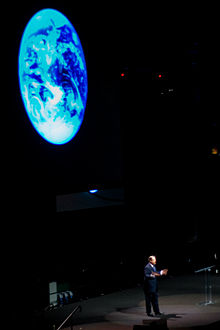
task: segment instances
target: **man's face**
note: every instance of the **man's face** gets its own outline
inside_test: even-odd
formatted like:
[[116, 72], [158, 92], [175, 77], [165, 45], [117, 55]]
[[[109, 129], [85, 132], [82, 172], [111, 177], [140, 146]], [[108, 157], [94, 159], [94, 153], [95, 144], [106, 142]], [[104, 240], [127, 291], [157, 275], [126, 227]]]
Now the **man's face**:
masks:
[[156, 265], [156, 257], [152, 257], [151, 262], [153, 265]]

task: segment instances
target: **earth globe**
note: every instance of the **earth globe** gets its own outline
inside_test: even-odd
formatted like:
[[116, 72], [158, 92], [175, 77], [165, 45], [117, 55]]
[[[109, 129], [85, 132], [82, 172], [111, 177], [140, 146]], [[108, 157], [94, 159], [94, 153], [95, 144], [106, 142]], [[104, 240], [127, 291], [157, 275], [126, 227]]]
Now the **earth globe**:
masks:
[[27, 114], [33, 126], [40, 135], [47, 141], [53, 144], [63, 144], [69, 142], [77, 133], [83, 121], [87, 98], [88, 89], [86, 64], [82, 46], [78, 34], [69, 20], [60, 12], [54, 9], [47, 8], [37, 12], [29, 21], [23, 33], [20, 45], [18, 60], [18, 71], [20, 91]]

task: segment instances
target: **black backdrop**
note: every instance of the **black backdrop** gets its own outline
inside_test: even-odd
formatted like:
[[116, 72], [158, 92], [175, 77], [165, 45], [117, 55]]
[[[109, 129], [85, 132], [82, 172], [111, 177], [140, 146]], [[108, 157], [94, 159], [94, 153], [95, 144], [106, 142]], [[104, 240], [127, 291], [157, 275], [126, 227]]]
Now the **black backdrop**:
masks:
[[[7, 178], [11, 183], [8, 187], [16, 190], [19, 195], [21, 187], [30, 192], [28, 195], [49, 192], [52, 200], [57, 193], [73, 192], [87, 189], [89, 184], [99, 183], [111, 186], [124, 184], [128, 187], [139, 189], [148, 185], [152, 190], [156, 187], [152, 178], [159, 182], [159, 190], [163, 191], [170, 183], [173, 190], [177, 188], [179, 179], [185, 184], [191, 181], [191, 174], [195, 172], [196, 162], [202, 156], [200, 151], [201, 139], [201, 119], [198, 114], [198, 103], [192, 95], [191, 81], [193, 75], [188, 51], [198, 39], [198, 22], [192, 9], [182, 8], [182, 15], [178, 8], [173, 8], [175, 15], [171, 14], [168, 7], [149, 6], [144, 10], [142, 2], [133, 7], [114, 1], [103, 6], [98, 3], [86, 4], [63, 1], [49, 1], [33, 2], [23, 1], [13, 6], [13, 13], [8, 5], [6, 12], [9, 19], [10, 33], [5, 34], [5, 43], [7, 51], [6, 62], [6, 89], [7, 101], [5, 114], [8, 125], [4, 125], [3, 131], [4, 137], [7, 142], [4, 146]], [[65, 145], [55, 146], [42, 139], [31, 125], [24, 109], [19, 90], [17, 72], [17, 59], [22, 33], [28, 21], [36, 11], [48, 7], [56, 8], [65, 14], [73, 24], [79, 34], [85, 54], [88, 72], [88, 102], [83, 123], [76, 137]], [[161, 89], [152, 80], [152, 72], [169, 71], [169, 80], [165, 86], [175, 88], [177, 96], [171, 100], [158, 100], [156, 94]], [[129, 73], [124, 82], [120, 77], [120, 73], [127, 68]], [[199, 151], [195, 154], [191, 140]], [[194, 85], [198, 90], [198, 81]], [[193, 184], [197, 186], [196, 177]]]

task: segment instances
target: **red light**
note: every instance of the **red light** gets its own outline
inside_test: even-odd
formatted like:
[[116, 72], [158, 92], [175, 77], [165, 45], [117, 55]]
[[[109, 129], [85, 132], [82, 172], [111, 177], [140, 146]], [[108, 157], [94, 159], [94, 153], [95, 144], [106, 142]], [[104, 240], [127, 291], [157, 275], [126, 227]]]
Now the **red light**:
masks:
[[121, 77], [124, 77], [125, 75], [125, 73], [121, 73]]
[[162, 78], [162, 75], [160, 74], [159, 73], [158, 78]]
[[218, 148], [217, 147], [213, 147], [211, 151], [212, 155], [217, 155], [218, 153]]

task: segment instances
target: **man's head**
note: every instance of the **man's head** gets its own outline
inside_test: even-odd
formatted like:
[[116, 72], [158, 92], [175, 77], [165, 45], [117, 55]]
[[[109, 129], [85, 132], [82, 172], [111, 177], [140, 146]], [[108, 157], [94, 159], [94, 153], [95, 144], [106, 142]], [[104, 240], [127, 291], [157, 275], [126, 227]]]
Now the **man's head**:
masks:
[[148, 260], [151, 264], [156, 265], [156, 256], [149, 256]]

